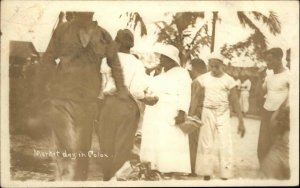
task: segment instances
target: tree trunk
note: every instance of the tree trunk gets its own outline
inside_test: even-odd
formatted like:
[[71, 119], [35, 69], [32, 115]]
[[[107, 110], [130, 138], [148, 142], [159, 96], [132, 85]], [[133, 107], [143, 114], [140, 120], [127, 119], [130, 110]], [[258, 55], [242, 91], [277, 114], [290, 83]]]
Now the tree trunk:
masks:
[[218, 15], [217, 16], [218, 12], [213, 12], [212, 28], [212, 32], [211, 45], [211, 50], [210, 48], [211, 54], [214, 50], [215, 40], [215, 36], [216, 22]]

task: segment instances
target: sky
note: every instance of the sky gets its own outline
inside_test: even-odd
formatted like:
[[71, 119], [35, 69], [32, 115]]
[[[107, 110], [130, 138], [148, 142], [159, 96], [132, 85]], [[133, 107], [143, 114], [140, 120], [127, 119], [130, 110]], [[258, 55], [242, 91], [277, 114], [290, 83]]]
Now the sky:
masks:
[[[211, 2], [185, 1], [173, 1], [169, 2], [161, 1], [142, 1], [137, 2], [133, 1], [84, 1], [86, 2], [78, 1], [2, 1], [1, 12], [1, 29], [4, 40], [11, 40], [32, 41], [37, 50], [43, 52], [46, 48], [50, 39], [51, 33], [57, 21], [57, 18], [60, 11], [95, 11], [94, 19], [103, 27], [111, 33], [113, 38], [116, 34], [117, 30], [126, 27], [126, 21], [125, 17], [120, 18], [120, 15], [128, 11], [138, 11], [146, 24], [148, 31], [147, 37], [141, 38], [136, 34], [135, 46], [134, 50], [143, 52], [148, 50], [155, 41], [154, 31], [156, 30], [154, 22], [163, 20], [169, 22], [171, 14], [165, 15], [166, 12], [174, 13], [177, 11], [205, 11], [205, 18], [200, 25], [207, 21], [210, 25], [212, 16], [211, 11], [218, 10], [221, 21], [217, 22], [216, 29], [215, 49], [217, 50], [226, 43], [233, 44], [239, 41], [245, 40], [253, 31], [248, 28], [243, 28], [240, 23], [236, 15], [236, 10], [241, 10], [245, 11], [256, 10], [265, 13], [270, 10], [276, 12], [282, 24], [282, 33], [277, 36], [273, 36], [267, 31], [265, 26], [261, 25], [260, 29], [266, 34], [270, 46], [280, 46], [285, 50], [294, 46], [297, 38], [297, 29], [293, 29], [298, 22], [299, 18], [298, 5], [297, 1], [281, 2], [278, 1], [274, 2], [270, 1], [264, 2], [236, 2], [238, 1], [229, 2], [209, 1]], [[208, 56], [209, 48], [203, 51], [203, 56]], [[249, 62], [249, 66], [251, 66], [252, 62]], [[244, 67], [248, 64], [243, 63]]]

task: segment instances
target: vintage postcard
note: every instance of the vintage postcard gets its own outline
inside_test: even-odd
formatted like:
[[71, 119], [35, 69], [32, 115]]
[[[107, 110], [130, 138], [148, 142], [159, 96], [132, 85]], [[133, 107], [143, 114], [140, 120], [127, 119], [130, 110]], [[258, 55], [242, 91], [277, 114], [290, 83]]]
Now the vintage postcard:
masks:
[[159, 186], [299, 186], [299, 1], [78, 1], [35, 1], [3, 0], [1, 4], [1, 187], [46, 187]]

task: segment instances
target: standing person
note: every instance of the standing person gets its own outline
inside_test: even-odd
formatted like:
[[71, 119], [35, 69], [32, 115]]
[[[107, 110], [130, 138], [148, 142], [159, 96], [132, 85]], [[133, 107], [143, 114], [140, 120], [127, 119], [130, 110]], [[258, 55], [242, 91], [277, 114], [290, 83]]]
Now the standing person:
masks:
[[184, 122], [189, 109], [191, 94], [191, 80], [189, 76], [188, 71], [180, 67], [179, 52], [177, 48], [171, 45], [157, 45], [154, 51], [160, 55], [160, 63], [164, 70], [161, 74], [155, 76], [152, 85], [150, 85], [148, 92], [152, 92], [152, 95], [159, 97], [159, 101], [153, 106], [146, 105], [142, 130], [142, 138], [140, 156], [141, 162], [150, 162], [152, 170], [157, 170], [163, 174], [165, 178], [169, 178], [176, 173], [191, 173], [188, 136], [176, 125]]
[[[193, 81], [192, 80], [191, 91], [191, 100], [189, 112], [188, 116], [198, 116], [200, 119], [202, 110], [204, 95], [204, 91], [200, 84], [198, 80], [202, 74], [206, 73], [207, 72], [207, 68], [205, 62], [201, 59], [193, 59], [191, 62], [191, 66], [190, 75]], [[192, 176], [196, 176], [195, 170], [195, 166], [197, 150], [199, 134], [200, 129], [197, 129], [197, 130], [189, 134], [189, 142], [190, 152], [191, 168]]]
[[240, 91], [240, 104], [242, 112], [245, 114], [248, 112], [249, 108], [249, 99], [251, 86], [251, 82], [250, 80], [245, 77], [247, 76], [241, 76], [241, 83], [238, 88]]
[[290, 176], [289, 151], [290, 151], [289, 145], [290, 141], [289, 142], [290, 128], [290, 111], [289, 104], [287, 103], [279, 109], [278, 114], [273, 121], [270, 122], [270, 126], [273, 128], [276, 128], [280, 130], [278, 135], [277, 135], [268, 152], [262, 161], [260, 168], [260, 174], [262, 178], [272, 179], [289, 180]]
[[230, 76], [223, 72], [224, 67], [223, 60], [223, 56], [216, 54], [212, 54], [212, 56], [209, 60], [209, 69], [210, 71], [200, 76], [198, 80], [200, 84], [205, 90], [205, 94], [201, 119], [203, 124], [200, 132], [198, 146], [196, 164], [196, 173], [204, 177], [205, 180], [209, 180], [213, 174], [213, 169], [214, 165], [213, 160], [213, 149], [215, 141], [215, 136], [217, 136], [219, 141], [218, 150], [219, 150], [220, 170], [220, 175], [222, 179], [227, 179], [233, 177], [233, 156], [232, 141], [230, 121], [230, 110], [229, 105], [233, 103], [237, 112], [239, 121], [238, 132], [243, 137], [245, 133], [245, 129], [237, 97], [236, 81]]
[[260, 165], [264, 158], [269, 151], [271, 145], [275, 137], [275, 130], [270, 127], [270, 121], [273, 115], [276, 115], [281, 105], [285, 104], [284, 101], [286, 101], [288, 97], [289, 91], [289, 83], [290, 75], [289, 70], [284, 67], [282, 63], [283, 52], [281, 48], [272, 48], [265, 52], [265, 60], [267, 64], [267, 68], [273, 70], [274, 74], [266, 76], [265, 80], [263, 84], [263, 89], [266, 93], [261, 120], [257, 152]]
[[[99, 93], [101, 82], [99, 75], [100, 63], [102, 58], [106, 57], [112, 69], [120, 97], [126, 97], [127, 95], [123, 82], [122, 71], [117, 54], [116, 48], [109, 33], [98, 25], [96, 21], [93, 21], [93, 12], [75, 12], [73, 20], [58, 25], [54, 32], [47, 49], [43, 56], [35, 86], [36, 99], [35, 104], [39, 104], [41, 100], [49, 99], [49, 111], [45, 112], [45, 117], [49, 126], [52, 131], [54, 147], [54, 151], [58, 151], [60, 155], [56, 157], [57, 167], [57, 180], [78, 180], [82, 181], [87, 179], [88, 171], [88, 157], [78, 157], [79, 154], [86, 155], [91, 146], [92, 131], [97, 109], [97, 97]], [[75, 158], [66, 157], [62, 157], [63, 153], [70, 154], [74, 154]], [[56, 62], [59, 62], [58, 66]]]
[[103, 83], [104, 87], [103, 89], [104, 99], [102, 108], [99, 119], [100, 125], [96, 128], [97, 133], [99, 137], [101, 153], [109, 157], [105, 157], [102, 162], [103, 167], [104, 181], [109, 181], [114, 177], [116, 173], [129, 158], [131, 153], [130, 152], [133, 146], [135, 133], [138, 125], [140, 114], [136, 100], [140, 100], [150, 105], [156, 104], [158, 98], [153, 98], [145, 97], [144, 93], [147, 88], [147, 77], [143, 64], [134, 56], [129, 53], [134, 44], [134, 37], [130, 30], [126, 29], [123, 30], [119, 30], [115, 39], [118, 45], [119, 52], [118, 55], [123, 70], [125, 85], [131, 96], [131, 97], [123, 99], [118, 98], [115, 94], [116, 89], [115, 80], [111, 75], [111, 69], [104, 60], [101, 66], [101, 72], [103, 76]]

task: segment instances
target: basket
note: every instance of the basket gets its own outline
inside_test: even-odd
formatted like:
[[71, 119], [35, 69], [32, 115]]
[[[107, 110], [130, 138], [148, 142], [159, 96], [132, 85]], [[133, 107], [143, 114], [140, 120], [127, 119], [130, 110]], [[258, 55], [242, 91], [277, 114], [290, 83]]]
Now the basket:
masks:
[[185, 122], [178, 125], [183, 132], [189, 134], [195, 131], [200, 128], [200, 127], [202, 124], [201, 120], [198, 117], [194, 116], [193, 117], [189, 116], [188, 116], [185, 121]]

